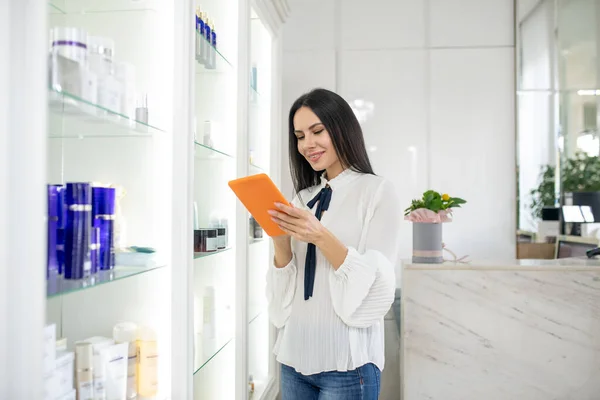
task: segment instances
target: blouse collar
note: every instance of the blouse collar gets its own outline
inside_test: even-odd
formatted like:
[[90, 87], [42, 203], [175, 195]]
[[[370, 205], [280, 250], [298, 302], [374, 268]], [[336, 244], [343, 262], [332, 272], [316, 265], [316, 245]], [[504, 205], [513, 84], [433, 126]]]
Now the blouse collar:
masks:
[[354, 180], [354, 179], [361, 174], [355, 171], [349, 168], [343, 171], [334, 178], [329, 181], [326, 177], [326, 172], [323, 172], [321, 176], [321, 188], [328, 185], [334, 190], [341, 187], [350, 182]]

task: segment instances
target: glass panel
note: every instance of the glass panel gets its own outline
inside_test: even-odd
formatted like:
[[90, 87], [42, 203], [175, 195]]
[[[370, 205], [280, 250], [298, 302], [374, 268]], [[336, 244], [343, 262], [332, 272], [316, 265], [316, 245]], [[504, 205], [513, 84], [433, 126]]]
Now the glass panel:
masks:
[[[164, 134], [172, 124], [171, 100], [172, 69], [172, 3], [159, 1], [85, 0], [52, 0], [48, 7], [49, 70], [45, 74], [48, 78], [47, 183], [64, 186], [74, 182], [87, 184], [84, 198], [77, 199], [71, 213], [88, 210], [94, 217], [80, 220], [71, 215], [64, 219], [78, 222], [75, 247], [85, 256], [84, 240], [96, 232], [105, 239], [88, 243], [110, 254], [108, 231], [112, 234], [117, 266], [112, 272], [99, 272], [85, 281], [68, 281], [54, 276], [47, 281], [46, 323], [55, 325], [57, 337], [66, 339], [68, 351], [73, 351], [76, 342], [96, 337], [113, 339], [113, 330], [120, 322], [131, 322], [135, 327], [126, 341], [137, 342], [151, 352], [154, 347], [162, 360], [169, 360], [171, 351], [171, 269], [163, 257], [171, 252], [171, 176], [171, 135]], [[148, 388], [146, 397], [165, 398], [169, 396], [170, 362], [158, 363], [157, 376], [147, 378], [158, 383], [158, 388]], [[120, 262], [124, 251], [133, 247], [146, 252], [153, 251], [156, 262], [146, 267], [138, 260]], [[115, 188], [114, 197], [106, 201], [91, 201], [91, 187]], [[60, 206], [49, 212], [59, 214]], [[59, 233], [49, 224], [49, 232]], [[56, 397], [67, 393], [51, 393]], [[76, 265], [83, 270], [83, 262]]]
[[[248, 303], [247, 307], [248, 323], [248, 365], [249, 397], [260, 399], [273, 374], [269, 369], [269, 362], [272, 355], [269, 340], [270, 324], [268, 318], [268, 307], [265, 295], [266, 283], [266, 274], [272, 263], [271, 242], [258, 225], [251, 219], [249, 236], [248, 261]], [[272, 130], [271, 123], [271, 50], [271, 37], [260, 20], [254, 12], [250, 22], [251, 36], [250, 59], [251, 57], [249, 113], [249, 150], [248, 159], [250, 175], [261, 173], [269, 174]]]
[[252, 383], [250, 386], [251, 398], [256, 399], [261, 399], [268, 384], [271, 376], [269, 373], [269, 358], [268, 356], [271, 352], [269, 341], [269, 321], [267, 312], [262, 312], [254, 317], [250, 322], [248, 335], [249, 339], [248, 345], [249, 375], [249, 379]]
[[[194, 254], [194, 399], [234, 399], [234, 386], [231, 382], [235, 374], [235, 292], [236, 254], [235, 248], [236, 199], [226, 183], [236, 178], [237, 114], [238, 105], [237, 88], [237, 3], [209, 0], [194, 4], [199, 18], [194, 36], [195, 86], [195, 110], [194, 207], [195, 251], [213, 246], [204, 236], [216, 228], [226, 234], [224, 249], [216, 254]], [[211, 28], [199, 33], [202, 26]], [[206, 35], [210, 31], [210, 42]]]

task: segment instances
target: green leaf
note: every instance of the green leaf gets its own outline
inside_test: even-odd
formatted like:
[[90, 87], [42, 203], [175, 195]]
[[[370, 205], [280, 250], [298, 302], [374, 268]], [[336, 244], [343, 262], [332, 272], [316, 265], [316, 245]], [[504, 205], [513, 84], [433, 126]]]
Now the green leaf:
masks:
[[465, 200], [460, 198], [455, 197], [451, 197], [449, 201], [453, 203], [451, 204], [465, 204], [466, 202]]
[[443, 204], [441, 199], [433, 199], [430, 204], [429, 209], [435, 212], [439, 212], [442, 208]]

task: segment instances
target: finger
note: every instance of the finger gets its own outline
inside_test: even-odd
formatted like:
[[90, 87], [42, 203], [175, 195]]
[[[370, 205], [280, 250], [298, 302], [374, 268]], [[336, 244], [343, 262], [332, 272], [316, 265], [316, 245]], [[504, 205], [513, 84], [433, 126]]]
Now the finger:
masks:
[[293, 224], [282, 220], [274, 219], [272, 220], [277, 223], [280, 227], [284, 228], [289, 231], [295, 233], [299, 231], [299, 227]]
[[287, 214], [295, 217], [299, 217], [303, 215], [300, 209], [293, 207], [280, 203], [275, 203], [275, 204], [279, 209]]
[[288, 229], [282, 226], [280, 226], [280, 229], [287, 235], [299, 241], [305, 242], [306, 241], [299, 233]]
[[288, 222], [293, 223], [297, 218], [289, 216], [289, 215], [283, 212], [273, 211], [275, 210], [269, 210], [269, 214], [274, 218]]

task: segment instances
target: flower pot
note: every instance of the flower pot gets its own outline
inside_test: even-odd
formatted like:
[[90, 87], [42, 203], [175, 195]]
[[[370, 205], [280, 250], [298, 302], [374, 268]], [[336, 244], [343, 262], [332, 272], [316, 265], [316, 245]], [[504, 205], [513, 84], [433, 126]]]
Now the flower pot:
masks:
[[419, 263], [434, 264], [443, 262], [442, 245], [442, 223], [413, 223], [413, 250], [412, 263]]

